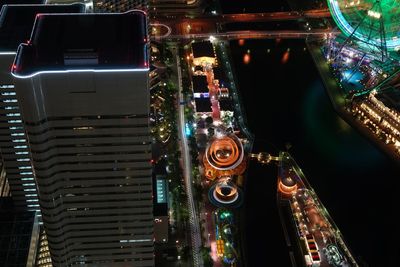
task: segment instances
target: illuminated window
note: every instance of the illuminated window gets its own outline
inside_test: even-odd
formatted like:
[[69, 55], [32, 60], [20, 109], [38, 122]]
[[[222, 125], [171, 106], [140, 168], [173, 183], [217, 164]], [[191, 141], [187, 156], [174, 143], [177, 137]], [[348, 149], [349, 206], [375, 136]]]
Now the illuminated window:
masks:
[[15, 139], [13, 140], [11, 141], [13, 142], [26, 142], [26, 139]]

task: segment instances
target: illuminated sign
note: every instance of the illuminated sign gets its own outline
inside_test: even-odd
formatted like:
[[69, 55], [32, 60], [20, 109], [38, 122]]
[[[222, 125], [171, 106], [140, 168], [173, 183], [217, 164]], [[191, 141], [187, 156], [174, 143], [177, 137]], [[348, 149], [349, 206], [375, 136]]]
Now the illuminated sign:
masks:
[[194, 93], [194, 98], [209, 98], [209, 93]]
[[156, 182], [157, 201], [157, 203], [167, 203], [167, 193], [168, 195], [166, 180], [164, 179], [157, 179]]

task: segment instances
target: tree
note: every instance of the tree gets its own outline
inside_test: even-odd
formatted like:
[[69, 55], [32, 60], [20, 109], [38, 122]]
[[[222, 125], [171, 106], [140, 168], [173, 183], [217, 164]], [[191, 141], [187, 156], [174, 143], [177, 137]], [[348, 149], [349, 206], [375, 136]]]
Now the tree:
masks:
[[212, 125], [213, 121], [213, 118], [209, 116], [209, 118], [208, 116], [205, 120], [206, 124], [208, 127]]
[[213, 261], [210, 254], [211, 250], [209, 247], [202, 247], [200, 253], [201, 251], [201, 254], [203, 258], [203, 262], [205, 267], [213, 267]]
[[201, 185], [202, 184], [195, 183], [193, 187], [194, 187], [195, 194], [197, 199], [198, 199], [199, 202], [202, 202], [203, 200], [203, 189]]
[[186, 205], [181, 204], [183, 203], [180, 203], [181, 205], [180, 209], [181, 215], [182, 220], [185, 221], [189, 219], [189, 213], [187, 208]]
[[166, 84], [166, 86], [167, 90], [174, 93], [177, 92], [177, 89], [174, 83], [170, 81], [169, 80]]
[[189, 259], [190, 253], [190, 247], [186, 245], [182, 248], [181, 252], [181, 256], [183, 260], [185, 260]]

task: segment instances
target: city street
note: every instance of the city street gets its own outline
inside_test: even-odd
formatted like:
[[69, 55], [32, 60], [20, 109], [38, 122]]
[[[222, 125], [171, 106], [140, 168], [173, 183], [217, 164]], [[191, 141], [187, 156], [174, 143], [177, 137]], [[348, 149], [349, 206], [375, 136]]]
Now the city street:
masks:
[[[180, 144], [182, 155], [182, 159], [183, 175], [185, 180], [186, 190], [188, 200], [189, 220], [191, 232], [193, 261], [194, 267], [203, 267], [203, 260], [200, 251], [202, 241], [201, 236], [200, 224], [199, 220], [197, 207], [195, 202], [193, 198], [192, 186], [193, 182], [191, 161], [190, 156], [188, 142], [185, 133], [185, 121], [184, 106], [183, 104], [179, 104], [178, 117], [178, 135], [180, 140]], [[178, 75], [178, 81], [179, 103], [183, 103], [184, 103], [184, 100], [182, 92], [182, 76], [180, 64], [180, 60], [176, 50], [173, 50], [173, 53], [176, 60], [177, 71]]]

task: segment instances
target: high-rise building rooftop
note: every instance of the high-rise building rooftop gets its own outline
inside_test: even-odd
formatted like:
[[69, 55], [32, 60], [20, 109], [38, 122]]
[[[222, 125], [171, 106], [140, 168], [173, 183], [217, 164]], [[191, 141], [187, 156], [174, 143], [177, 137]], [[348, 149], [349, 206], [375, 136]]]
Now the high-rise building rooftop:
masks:
[[40, 192], [39, 201], [53, 264], [57, 266], [154, 266], [153, 227], [152, 171], [149, 121], [148, 56], [147, 17], [142, 11], [133, 11], [122, 14], [84, 14], [62, 15], [44, 14], [37, 17], [31, 39], [19, 47], [12, 70], [16, 79], [15, 86], [24, 122], [37, 184]]
[[28, 144], [26, 136], [19, 104], [16, 93], [13, 78], [10, 72], [15, 56], [18, 47], [20, 43], [25, 42], [30, 38], [35, 19], [38, 13], [75, 13], [84, 12], [84, 4], [64, 5], [52, 5], [34, 4], [12, 5], [6, 4], [2, 6], [0, 17], [0, 149], [6, 178], [8, 182], [14, 202], [15, 208], [26, 210], [34, 210], [39, 211], [38, 196], [35, 179], [33, 174]]

